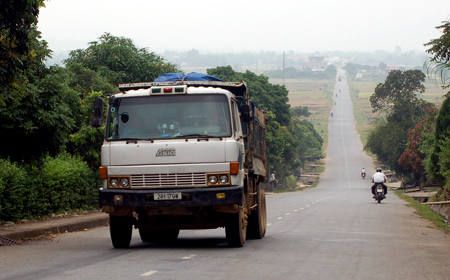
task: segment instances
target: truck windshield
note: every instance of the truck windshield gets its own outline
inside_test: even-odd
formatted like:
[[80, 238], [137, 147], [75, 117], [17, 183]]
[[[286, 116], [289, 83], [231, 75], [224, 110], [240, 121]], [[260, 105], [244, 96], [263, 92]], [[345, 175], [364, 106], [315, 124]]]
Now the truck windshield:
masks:
[[231, 136], [231, 131], [230, 112], [228, 100], [225, 95], [217, 94], [204, 94], [200, 95], [157, 95], [141, 97], [119, 98], [115, 99], [109, 109], [106, 135], [108, 140], [145, 139], [177, 138], [208, 137], [222, 137]]

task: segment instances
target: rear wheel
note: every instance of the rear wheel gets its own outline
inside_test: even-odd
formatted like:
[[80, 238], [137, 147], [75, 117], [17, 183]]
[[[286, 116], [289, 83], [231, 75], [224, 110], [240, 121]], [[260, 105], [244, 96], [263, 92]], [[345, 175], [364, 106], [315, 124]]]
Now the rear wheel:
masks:
[[229, 247], [243, 247], [246, 239], [247, 226], [246, 228], [245, 223], [245, 216], [244, 209], [240, 209], [238, 213], [229, 214], [226, 226], [225, 225], [226, 237]]
[[114, 248], [128, 248], [130, 244], [132, 235], [132, 224], [133, 218], [130, 216], [114, 216], [110, 215], [110, 234], [112, 243]]
[[252, 239], [259, 239], [263, 238], [266, 232], [267, 224], [266, 202], [265, 197], [265, 193], [263, 189], [257, 183], [256, 190], [256, 202], [257, 206], [252, 211], [249, 217], [248, 226], [248, 237]]

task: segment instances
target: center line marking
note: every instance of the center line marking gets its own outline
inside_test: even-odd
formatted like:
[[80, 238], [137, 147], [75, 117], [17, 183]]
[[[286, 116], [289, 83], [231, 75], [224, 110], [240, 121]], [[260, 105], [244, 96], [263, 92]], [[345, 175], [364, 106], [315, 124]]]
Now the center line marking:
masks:
[[153, 270], [151, 271], [149, 271], [145, 273], [140, 275], [140, 276], [145, 277], [146, 277], [158, 272], [159, 271]]
[[191, 258], [196, 256], [196, 254], [192, 254], [189, 256], [181, 258], [185, 260], [191, 259]]

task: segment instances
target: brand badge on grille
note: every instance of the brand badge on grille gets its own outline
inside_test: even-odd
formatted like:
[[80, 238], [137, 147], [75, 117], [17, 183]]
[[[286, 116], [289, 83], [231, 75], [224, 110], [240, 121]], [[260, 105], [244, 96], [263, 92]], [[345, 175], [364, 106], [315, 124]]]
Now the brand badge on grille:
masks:
[[169, 156], [175, 156], [176, 154], [176, 149], [174, 148], [161, 148], [157, 151], [156, 156], [156, 157]]

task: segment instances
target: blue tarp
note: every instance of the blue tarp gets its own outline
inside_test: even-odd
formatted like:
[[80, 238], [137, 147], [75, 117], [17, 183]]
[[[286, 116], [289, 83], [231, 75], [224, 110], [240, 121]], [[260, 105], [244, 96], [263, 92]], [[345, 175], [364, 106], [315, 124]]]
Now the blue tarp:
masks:
[[210, 75], [194, 72], [192, 72], [187, 74], [181, 73], [169, 73], [163, 74], [156, 78], [154, 82], [164, 82], [183, 81], [224, 81], [216, 77]]

